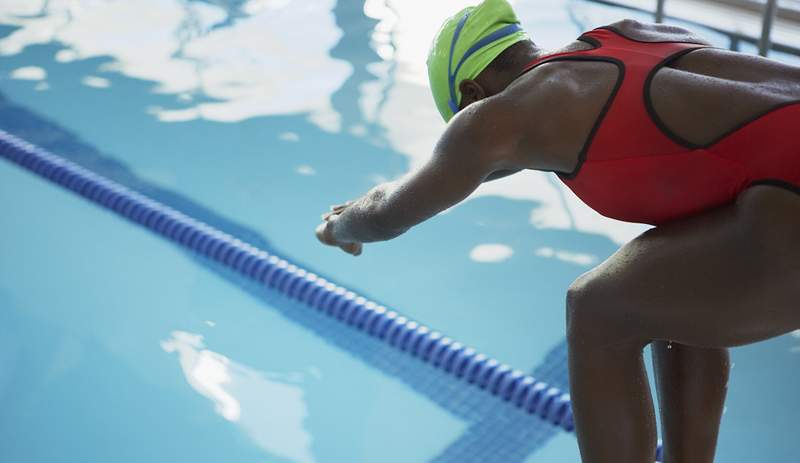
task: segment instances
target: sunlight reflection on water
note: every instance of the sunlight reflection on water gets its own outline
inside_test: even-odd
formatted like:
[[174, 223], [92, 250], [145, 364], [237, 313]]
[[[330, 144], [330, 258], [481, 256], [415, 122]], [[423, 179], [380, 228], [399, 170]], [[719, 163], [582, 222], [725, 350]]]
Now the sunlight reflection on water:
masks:
[[302, 381], [303, 374], [282, 375], [266, 374], [231, 360], [223, 355], [205, 348], [202, 335], [181, 331], [173, 331], [169, 339], [161, 342], [162, 349], [169, 353], [176, 352], [184, 375], [190, 386], [200, 394], [214, 402], [216, 411], [226, 420], [238, 423], [256, 443], [267, 451], [299, 463], [311, 463], [315, 461], [311, 453], [311, 434], [302, 426], [308, 415], [302, 388], [290, 382]]

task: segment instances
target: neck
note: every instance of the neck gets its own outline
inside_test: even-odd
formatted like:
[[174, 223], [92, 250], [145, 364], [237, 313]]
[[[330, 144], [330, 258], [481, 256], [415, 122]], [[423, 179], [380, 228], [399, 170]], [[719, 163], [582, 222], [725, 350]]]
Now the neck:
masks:
[[514, 44], [507, 48], [495, 58], [489, 66], [481, 72], [475, 80], [483, 89], [485, 94], [481, 97], [491, 96], [501, 92], [513, 82], [515, 81], [530, 62], [546, 54], [545, 50], [538, 47], [528, 39]]
[[522, 41], [513, 45], [505, 51], [506, 55], [503, 59], [502, 65], [492, 69], [492, 83], [500, 90], [505, 88], [513, 82], [523, 71], [528, 64], [546, 54], [545, 50], [538, 47], [531, 41]]

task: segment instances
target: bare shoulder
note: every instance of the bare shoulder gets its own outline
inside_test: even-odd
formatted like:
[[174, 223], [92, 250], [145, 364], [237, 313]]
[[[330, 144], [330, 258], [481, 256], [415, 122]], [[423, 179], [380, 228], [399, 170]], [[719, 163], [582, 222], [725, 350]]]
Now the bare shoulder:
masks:
[[574, 95], [579, 86], [573, 71], [564, 62], [544, 64], [518, 77], [512, 84], [497, 94], [471, 104], [455, 115], [440, 139], [437, 151], [444, 153], [457, 153], [461, 159], [468, 158], [510, 169], [539, 168], [531, 163], [531, 147], [539, 148], [563, 126], [564, 113], [580, 106], [575, 103]]
[[500, 168], [516, 168], [516, 146], [518, 145], [519, 129], [518, 118], [514, 107], [502, 93], [484, 99], [471, 104], [457, 113], [450, 122], [440, 139], [435, 150], [439, 155], [456, 157], [463, 162], [472, 162], [491, 166], [494, 171]]
[[641, 22], [633, 19], [625, 19], [612, 23], [603, 27], [613, 30], [626, 37], [632, 40], [647, 42], [686, 42], [707, 45], [712, 45], [710, 42], [691, 31], [682, 27], [673, 25]]
[[520, 77], [504, 91], [495, 96], [504, 115], [506, 127], [514, 132], [508, 137], [516, 141], [517, 162], [526, 168], [569, 172], [573, 170], [576, 157], [599, 113], [611, 94], [620, 74], [619, 68], [614, 63], [599, 61], [573, 60], [563, 60], [544, 63]]

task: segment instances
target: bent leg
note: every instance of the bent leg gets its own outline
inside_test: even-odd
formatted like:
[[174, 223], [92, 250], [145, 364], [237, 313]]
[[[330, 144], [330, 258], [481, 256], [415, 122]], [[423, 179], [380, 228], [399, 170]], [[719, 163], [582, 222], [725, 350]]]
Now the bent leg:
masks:
[[596, 269], [580, 277], [570, 289], [568, 296], [568, 340], [570, 348], [570, 376], [575, 424], [584, 463], [641, 463], [653, 460], [655, 435], [652, 405], [646, 376], [642, 367], [641, 348], [653, 340], [667, 340], [698, 347], [719, 348], [750, 343], [779, 335], [800, 326], [800, 312], [795, 304], [800, 296], [800, 238], [800, 196], [771, 186], [757, 186], [744, 191], [734, 204], [697, 216], [650, 230], [626, 245]]
[[728, 351], [723, 348], [707, 348], [693, 347], [662, 341], [654, 341], [651, 346], [653, 354], [664, 441], [664, 463], [713, 463], [721, 416], [723, 411], [730, 366]]
[[655, 461], [656, 449], [656, 425], [649, 385], [642, 355], [643, 344], [629, 343], [613, 346], [602, 346], [580, 341], [573, 338], [570, 342], [569, 357], [570, 392], [577, 436], [583, 463], [649, 463]]

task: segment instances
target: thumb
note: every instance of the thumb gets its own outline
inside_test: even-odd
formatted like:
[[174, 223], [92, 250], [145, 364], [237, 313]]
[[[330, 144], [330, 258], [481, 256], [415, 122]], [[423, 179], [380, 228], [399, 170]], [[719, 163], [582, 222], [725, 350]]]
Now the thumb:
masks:
[[363, 247], [362, 243], [353, 242], [351, 243], [347, 243], [340, 246], [342, 250], [352, 255], [357, 256], [361, 254]]

